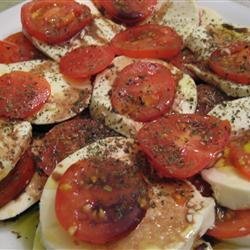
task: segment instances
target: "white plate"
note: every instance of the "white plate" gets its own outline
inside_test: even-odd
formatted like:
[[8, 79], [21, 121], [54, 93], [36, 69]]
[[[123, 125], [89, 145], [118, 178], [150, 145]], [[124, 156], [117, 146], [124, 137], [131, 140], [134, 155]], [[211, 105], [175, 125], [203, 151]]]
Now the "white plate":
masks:
[[[235, 0], [236, 1], [230, 0], [198, 0], [200, 6], [204, 6], [212, 8], [218, 12], [229, 22], [247, 27], [250, 26], [249, 16], [250, 12], [250, 7], [246, 7], [248, 5], [250, 6], [250, 1], [248, 0], [241, 1]], [[20, 19], [20, 8], [22, 4], [19, 4], [5, 11], [0, 13], [0, 21], [1, 25], [0, 32], [0, 39], [2, 39], [9, 35], [13, 33], [21, 30]], [[13, 249], [17, 250], [22, 249], [28, 250], [27, 245], [28, 244], [24, 244], [25, 240], [21, 238], [17, 240], [17, 236], [13, 233], [11, 233], [7, 227], [0, 224], [0, 249]], [[243, 5], [239, 3], [239, 2], [243, 2]]]

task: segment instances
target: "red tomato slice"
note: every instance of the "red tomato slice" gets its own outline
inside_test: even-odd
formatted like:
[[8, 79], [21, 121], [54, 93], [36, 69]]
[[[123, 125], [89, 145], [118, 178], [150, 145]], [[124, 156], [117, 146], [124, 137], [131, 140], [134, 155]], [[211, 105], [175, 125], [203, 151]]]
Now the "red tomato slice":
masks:
[[36, 59], [44, 58], [44, 57], [40, 52], [40, 51], [36, 49], [30, 41], [26, 38], [22, 32], [18, 32], [18, 33], [13, 34], [4, 39], [4, 41], [12, 43], [18, 46], [19, 56], [20, 57], [18, 61], [26, 61]]
[[39, 153], [37, 160], [37, 164], [38, 168], [40, 168], [49, 176], [52, 172], [57, 164], [69, 155], [83, 147], [87, 144], [106, 137], [112, 136], [115, 134], [99, 122], [89, 119], [76, 118], [69, 121], [64, 122], [55, 126], [48, 132], [42, 140], [43, 141], [43, 145]]
[[15, 44], [8, 42], [4, 41], [0, 41], [0, 63], [12, 63], [20, 61], [20, 58], [19, 47]]
[[68, 53], [63, 57], [61, 58], [60, 63], [60, 71], [66, 76], [72, 78], [86, 78], [90, 76], [100, 72], [105, 69], [109, 65], [110, 65], [114, 57], [113, 51], [110, 47], [106, 46], [92, 46], [88, 47], [84, 47], [78, 48]]
[[215, 73], [224, 78], [240, 84], [250, 84], [250, 45], [246, 43], [242, 42], [238, 42], [229, 46], [225, 48], [216, 50], [211, 56], [209, 62], [210, 67]]
[[50, 95], [50, 86], [47, 81], [43, 78], [30, 72], [14, 71], [13, 72], [5, 74], [0, 77], [0, 117], [5, 117], [13, 119], [23, 119], [31, 116], [41, 109], [41, 108], [49, 97]]
[[245, 236], [250, 234], [250, 210], [234, 210], [219, 208], [218, 206], [216, 213], [216, 220], [215, 225], [212, 229], [207, 231], [207, 234], [214, 237], [218, 239], [228, 239], [232, 238]]
[[250, 131], [249, 131], [234, 139], [229, 145], [229, 157], [230, 161], [235, 168], [245, 177], [250, 180]]
[[56, 44], [64, 42], [71, 38], [79, 32], [87, 25], [91, 22], [92, 18], [90, 9], [86, 5], [80, 4], [75, 1], [71, 0], [34, 0], [23, 5], [21, 11], [21, 19], [23, 28], [29, 35], [34, 37], [49, 44]]
[[119, 72], [112, 89], [111, 100], [113, 108], [120, 114], [126, 114], [136, 121], [146, 122], [151, 121], [159, 117], [163, 114], [170, 110], [174, 99], [176, 86], [176, 82], [169, 69], [159, 63], [145, 62], [140, 62], [140, 61], [129, 65]]
[[153, 24], [145, 24], [145, 25], [133, 27], [119, 33], [113, 38], [112, 43], [113, 46], [117, 55], [125, 55], [130, 57], [139, 58], [156, 58], [169, 59], [177, 55], [181, 50], [183, 45], [182, 40], [178, 34], [172, 29], [170, 27]]
[[114, 19], [124, 23], [127, 24], [134, 24], [143, 20], [150, 15], [153, 11], [157, 2], [157, 0], [104, 0], [106, 1], [100, 0], [94, 0], [95, 4], [105, 12], [105, 14]]
[[181, 179], [193, 176], [201, 170], [212, 165], [215, 162], [229, 140], [230, 132], [230, 123], [227, 121], [222, 121], [217, 118], [210, 116], [203, 116], [195, 114], [186, 115], [176, 114], [167, 116], [147, 124], [139, 131], [137, 137], [141, 150], [147, 155], [153, 166], [158, 172], [159, 175], [166, 177], [173, 177]]
[[144, 204], [147, 200], [147, 187], [141, 175], [136, 167], [127, 165], [124, 163], [114, 159], [96, 159], [82, 160], [72, 165], [64, 174], [60, 179], [56, 195], [55, 204], [56, 214], [59, 221], [63, 228], [69, 232], [76, 239], [96, 244], [103, 244], [117, 239], [134, 229], [141, 220], [145, 214], [145, 209]]
[[16, 165], [12, 170], [0, 183], [0, 207], [4, 206], [6, 204], [16, 198], [24, 189], [28, 184], [33, 176], [35, 172], [35, 165], [30, 151], [26, 151], [26, 152], [20, 159]]

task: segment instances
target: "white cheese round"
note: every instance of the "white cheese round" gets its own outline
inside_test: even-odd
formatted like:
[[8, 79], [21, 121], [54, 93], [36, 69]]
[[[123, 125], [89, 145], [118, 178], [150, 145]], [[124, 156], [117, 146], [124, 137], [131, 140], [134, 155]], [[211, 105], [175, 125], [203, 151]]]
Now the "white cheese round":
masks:
[[[250, 181], [245, 178], [239, 174], [237, 170], [232, 166], [225, 163], [225, 161], [222, 157], [215, 165], [213, 168], [202, 170], [202, 177], [210, 184], [212, 188], [217, 202], [221, 205], [229, 208], [234, 210], [241, 209], [250, 209]], [[246, 97], [231, 101], [225, 102], [216, 106], [216, 107], [209, 112], [209, 115], [212, 115], [224, 120], [226, 119], [230, 121], [232, 128], [232, 133], [237, 134], [245, 130], [250, 130], [250, 97]]]
[[30, 182], [23, 192], [15, 199], [11, 201], [4, 206], [0, 208], [0, 220], [5, 220], [16, 217], [18, 215], [25, 211], [37, 202], [39, 201], [42, 191], [44, 185], [46, 181], [46, 177], [45, 176], [41, 176], [37, 173], [35, 173], [32, 178]]
[[216, 166], [212, 168], [208, 169], [202, 171], [202, 177], [211, 185], [213, 192], [215, 198], [218, 203], [223, 206], [234, 210], [241, 209], [250, 209], [250, 181], [249, 181], [243, 177], [237, 172], [233, 166], [227, 165], [226, 166], [216, 167]]
[[241, 98], [231, 101], [225, 101], [220, 104], [216, 105], [209, 113], [209, 115], [211, 115], [221, 119], [222, 120], [227, 120], [230, 122], [233, 134], [237, 134], [243, 131], [248, 130], [250, 129], [250, 97], [243, 97], [245, 98]]
[[169, 0], [167, 1], [159, 1], [152, 16], [151, 16], [144, 22], [151, 23], [156, 23], [156, 24], [169, 26], [175, 30], [184, 40], [194, 31], [199, 24], [199, 12], [196, 0], [177, 1], [173, 0]]
[[191, 77], [186, 74], [182, 74], [180, 70], [165, 62], [160, 60], [148, 59], [134, 59], [123, 56], [114, 58], [112, 66], [96, 76], [94, 83], [94, 87], [91, 100], [90, 109], [91, 114], [93, 118], [103, 120], [105, 124], [119, 133], [128, 137], [132, 136], [133, 137], [136, 133], [143, 125], [143, 123], [135, 121], [127, 116], [119, 114], [113, 110], [111, 101], [110, 96], [110, 91], [112, 90], [112, 86], [117, 76], [118, 72], [130, 64], [139, 61], [146, 61], [155, 63], [159, 63], [163, 65], [169, 69], [175, 75], [179, 74], [183, 76], [181, 78], [177, 83], [177, 88], [173, 105], [172, 110], [178, 113], [194, 113], [196, 109], [197, 101], [197, 92], [195, 83]]
[[124, 26], [115, 23], [101, 15], [99, 11], [95, 6], [90, 0], [76, 0], [81, 4], [87, 5], [90, 9], [93, 16], [93, 21], [88, 25], [78, 34], [72, 38], [68, 41], [64, 43], [56, 45], [50, 45], [26, 34], [27, 36], [38, 49], [48, 56], [56, 61], [59, 61], [61, 57], [65, 55], [67, 52], [71, 51], [76, 48], [83, 46], [100, 45], [104, 45], [111, 41], [114, 36], [122, 30], [125, 29]]
[[0, 121], [0, 177], [0, 181], [6, 177], [10, 171], [14, 168], [19, 159], [29, 146], [31, 141], [32, 135], [32, 128], [30, 122], [8, 122], [1, 120]]
[[47, 60], [34, 60], [30, 61], [8, 64], [0, 64], [0, 76], [6, 73], [9, 73], [13, 71], [17, 71], [34, 72], [44, 76], [50, 85], [51, 89], [51, 95], [41, 109], [34, 116], [29, 119], [31, 123], [39, 125], [57, 123], [66, 120], [75, 116], [82, 111], [87, 107], [90, 100], [92, 90], [92, 86], [90, 82], [86, 82], [84, 81], [82, 85], [80, 83], [78, 84], [79, 88], [74, 87], [68, 83], [60, 72], [59, 68], [57, 63]]
[[[58, 183], [53, 177], [53, 173], [56, 176], [63, 174], [70, 166], [80, 160], [95, 156], [100, 156], [104, 155], [110, 157], [121, 160], [129, 164], [133, 164], [133, 156], [138, 151], [132, 139], [127, 139], [120, 137], [113, 137], [98, 141], [83, 148], [68, 157], [58, 164], [47, 182], [43, 191], [40, 204], [40, 229], [43, 245], [48, 249], [76, 249], [91, 250], [98, 249], [103, 250], [118, 249], [120, 250], [129, 248], [130, 250], [137, 249], [138, 244], [144, 249], [191, 249], [195, 238], [204, 234], [208, 228], [212, 226], [214, 222], [214, 208], [215, 204], [212, 198], [203, 198], [200, 194], [194, 187], [184, 182], [180, 185], [185, 185], [189, 187], [191, 193], [190, 198], [187, 202], [186, 208], [176, 204], [171, 196], [165, 195], [160, 195], [160, 192], [166, 193], [170, 190], [176, 190], [175, 187], [180, 187], [175, 183], [155, 184], [151, 190], [151, 200], [156, 206], [149, 207], [144, 218], [134, 231], [133, 231], [126, 237], [112, 244], [98, 246], [80, 242], [76, 245], [68, 233], [60, 225], [56, 216], [54, 207], [56, 191]], [[184, 221], [188, 221], [187, 225], [184, 230], [172, 227], [171, 225], [175, 225], [175, 211], [179, 211]], [[168, 210], [171, 206], [173, 217], [170, 216]], [[161, 242], [155, 241], [155, 237], [159, 238]], [[161, 229], [167, 227], [169, 232]], [[152, 232], [158, 232], [161, 233], [156, 235]], [[145, 233], [148, 236], [145, 238]]]
[[228, 96], [237, 97], [245, 97], [250, 96], [250, 85], [236, 83], [229, 80], [224, 79], [218, 76], [218, 75], [207, 69], [206, 70], [202, 69], [201, 70], [198, 66], [191, 64], [187, 64], [186, 67], [190, 70], [197, 76], [201, 79], [210, 84], [218, 88], [228, 95]]

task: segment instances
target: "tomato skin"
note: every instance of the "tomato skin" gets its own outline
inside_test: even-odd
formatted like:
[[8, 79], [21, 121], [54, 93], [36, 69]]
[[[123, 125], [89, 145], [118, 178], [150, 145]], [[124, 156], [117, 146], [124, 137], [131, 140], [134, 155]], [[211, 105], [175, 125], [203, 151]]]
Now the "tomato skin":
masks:
[[79, 32], [87, 25], [91, 22], [92, 18], [90, 9], [85, 5], [80, 4], [72, 0], [34, 0], [23, 5], [21, 11], [21, 19], [23, 28], [29, 35], [49, 44], [57, 44], [65, 42], [71, 38]]
[[[18, 61], [26, 61], [36, 59], [44, 58], [44, 57], [40, 52], [39, 50], [35, 48], [31, 42], [26, 38], [22, 32], [18, 32], [11, 35], [4, 39], [4, 41], [12, 43], [18, 46], [19, 55], [20, 59], [19, 57]], [[12, 62], [14, 62], [13, 60]]]
[[13, 200], [21, 193], [28, 184], [33, 176], [35, 172], [35, 164], [33, 160], [31, 152], [28, 149], [20, 159], [16, 165], [11, 171], [0, 183], [0, 207], [4, 206], [4, 205]]
[[5, 41], [0, 41], [0, 63], [7, 63], [5, 64], [17, 62], [20, 60], [20, 55], [18, 46], [12, 43]]
[[144, 125], [142, 129], [138, 132], [137, 137], [141, 150], [146, 154], [152, 165], [157, 171], [160, 176], [169, 177], [173, 177], [179, 179], [184, 179], [193, 176], [204, 168], [212, 166], [217, 159], [229, 140], [230, 132], [230, 123], [227, 121], [222, 121], [217, 118], [210, 116], [203, 116], [195, 114], [186, 115], [180, 114], [175, 114], [173, 115], [168, 115], [150, 123]]
[[239, 172], [241, 174], [250, 181], [250, 131], [248, 131], [237, 137], [232, 140], [229, 145], [229, 159], [232, 164]]
[[245, 236], [250, 234], [250, 210], [235, 210], [225, 209], [218, 207], [217, 209], [215, 225], [213, 228], [207, 231], [207, 234], [221, 240]]
[[243, 42], [237, 42], [225, 48], [214, 51], [210, 57], [209, 62], [209, 66], [211, 69], [213, 71], [221, 77], [239, 84], [250, 84], [250, 44]]
[[141, 21], [148, 17], [153, 11], [156, 4], [157, 4], [157, 0], [104, 0], [106, 1], [100, 0], [94, 0], [94, 3], [102, 10], [104, 10], [104, 13], [116, 21], [124, 23], [128, 25], [132, 25]]
[[114, 57], [113, 50], [108, 46], [91, 46], [83, 48], [85, 47], [78, 48], [68, 53], [60, 59], [60, 69], [61, 73], [68, 77], [78, 79], [82, 78], [86, 78], [90, 76], [100, 72], [105, 69], [109, 65], [110, 65]]
[[113, 136], [114, 134], [113, 132], [95, 120], [79, 118], [74, 118], [74, 119], [61, 123], [55, 126], [46, 134], [42, 140], [43, 142], [43, 147], [39, 150], [39, 154], [37, 157], [37, 167], [43, 170], [44, 173], [49, 176], [52, 172], [57, 164], [62, 160], [74, 152], [85, 146], [87, 144], [106, 137]]
[[28, 72], [17, 71], [13, 71], [13, 72], [5, 74], [0, 77], [0, 116], [9, 118], [14, 119], [24, 119], [31, 116], [41, 109], [41, 108], [50, 96], [50, 86], [48, 82], [43, 78], [35, 74]]
[[176, 82], [170, 70], [158, 63], [138, 61], [129, 65], [119, 72], [112, 88], [111, 100], [113, 108], [119, 113], [126, 114], [134, 120], [142, 122], [146, 122], [151, 121], [159, 117], [163, 114], [169, 111], [173, 103], [175, 94]]
[[169, 59], [179, 54], [183, 46], [182, 40], [178, 34], [172, 29], [170, 27], [153, 24], [144, 24], [146, 25], [136, 26], [128, 29], [117, 34], [112, 40], [112, 45], [116, 54], [119, 55], [124, 55], [129, 57], [140, 58], [154, 58]]
[[145, 214], [145, 208], [140, 203], [140, 201], [146, 201], [147, 195], [146, 185], [142, 177], [139, 173], [136, 167], [127, 165], [117, 160], [111, 158], [107, 159], [103, 159], [93, 158], [94, 159], [82, 160], [72, 165], [64, 174], [60, 179], [56, 194], [55, 204], [56, 214], [59, 221], [63, 228], [69, 232], [74, 238], [78, 240], [96, 244], [104, 244], [118, 239], [134, 229], [141, 220]]

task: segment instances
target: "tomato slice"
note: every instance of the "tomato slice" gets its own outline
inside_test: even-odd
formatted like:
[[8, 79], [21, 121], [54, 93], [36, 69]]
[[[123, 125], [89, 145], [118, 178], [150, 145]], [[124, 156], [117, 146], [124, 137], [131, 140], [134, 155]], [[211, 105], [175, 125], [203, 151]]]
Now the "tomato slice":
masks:
[[220, 76], [231, 81], [242, 84], [250, 84], [250, 47], [249, 43], [237, 42], [225, 48], [216, 50], [211, 56], [209, 61], [209, 65], [212, 70], [213, 71]]
[[69, 155], [83, 147], [87, 144], [106, 137], [114, 136], [114, 133], [109, 129], [104, 126], [100, 123], [90, 119], [76, 118], [69, 121], [64, 122], [55, 126], [46, 134], [42, 140], [43, 145], [39, 151], [39, 154], [37, 159], [37, 167], [41, 169], [49, 176], [52, 172], [57, 164]]
[[195, 114], [189, 114], [185, 115], [181, 114], [174, 114], [162, 118], [147, 124], [138, 132], [137, 137], [141, 150], [146, 154], [155, 169], [157, 170], [159, 175], [166, 177], [173, 177], [181, 179], [193, 176], [201, 170], [212, 165], [217, 159], [227, 143], [228, 143], [230, 134], [230, 123], [227, 121], [222, 121], [217, 118], [210, 116], [203, 116]]
[[0, 117], [5, 117], [13, 119], [23, 119], [33, 115], [42, 107], [50, 95], [50, 86], [48, 82], [43, 78], [35, 74], [28, 72], [17, 71], [13, 71], [13, 72], [5, 74], [0, 77]]
[[34, 0], [23, 5], [21, 11], [21, 19], [23, 28], [29, 35], [34, 37], [49, 44], [56, 44], [64, 42], [71, 38], [79, 32], [87, 25], [91, 22], [92, 18], [91, 11], [86, 5], [80, 4], [75, 1], [71, 0]]
[[[19, 57], [18, 61], [26, 61], [36, 59], [44, 58], [44, 57], [36, 47], [26, 38], [22, 32], [18, 32], [11, 35], [4, 39], [4, 41], [12, 43], [18, 46], [18, 49]], [[16, 61], [11, 61], [14, 62], [18, 62]]]
[[20, 56], [19, 49], [17, 45], [9, 42], [4, 41], [0, 41], [0, 63], [12, 63], [20, 61]]
[[217, 207], [216, 212], [216, 219], [214, 228], [211, 229], [207, 231], [207, 234], [214, 237], [218, 239], [228, 239], [232, 238], [245, 236], [250, 234], [250, 210], [232, 210], [225, 208]]
[[170, 110], [174, 99], [176, 86], [176, 82], [169, 69], [161, 64], [157, 63], [139, 61], [126, 66], [123, 70], [119, 72], [112, 89], [111, 100], [113, 108], [120, 114], [126, 114], [134, 120], [143, 122], [152, 121], [160, 116]]
[[142, 219], [145, 214], [146, 209], [145, 204], [147, 201], [147, 188], [142, 176], [138, 171], [137, 167], [126, 164], [118, 160], [110, 158], [102, 159], [95, 158], [87, 160], [82, 160], [72, 165], [64, 174], [60, 179], [56, 195], [55, 204], [56, 214], [59, 221], [63, 228], [69, 232], [76, 239], [96, 244], [103, 244], [117, 239], [123, 236], [135, 228]]
[[119, 33], [112, 39], [112, 44], [117, 55], [125, 55], [130, 57], [141, 58], [156, 58], [169, 59], [177, 55], [181, 50], [183, 45], [182, 40], [178, 34], [174, 30], [169, 27], [165, 26], [161, 26], [156, 24], [145, 24], [145, 25], [133, 27]]
[[109, 65], [110, 65], [114, 57], [113, 50], [108, 46], [91, 46], [83, 48], [84, 47], [78, 48], [68, 53], [60, 59], [60, 71], [66, 76], [72, 78], [86, 78], [90, 76], [98, 73], [105, 69]]
[[250, 131], [248, 131], [237, 137], [229, 144], [229, 159], [233, 166], [246, 178], [250, 180]]
[[104, 0], [106, 1], [100, 0], [94, 0], [95, 4], [105, 12], [105, 14], [113, 19], [129, 25], [131, 25], [141, 21], [148, 17], [153, 11], [157, 3], [157, 0]]
[[28, 149], [20, 159], [16, 165], [11, 171], [0, 183], [0, 207], [4, 206], [6, 204], [16, 198], [24, 189], [28, 184], [33, 176], [35, 172], [35, 165], [31, 153]]

